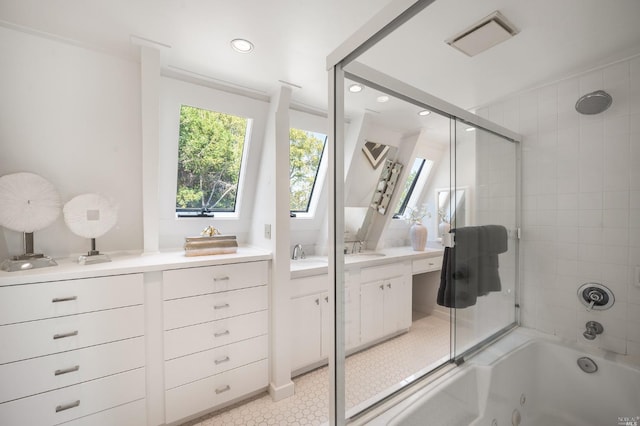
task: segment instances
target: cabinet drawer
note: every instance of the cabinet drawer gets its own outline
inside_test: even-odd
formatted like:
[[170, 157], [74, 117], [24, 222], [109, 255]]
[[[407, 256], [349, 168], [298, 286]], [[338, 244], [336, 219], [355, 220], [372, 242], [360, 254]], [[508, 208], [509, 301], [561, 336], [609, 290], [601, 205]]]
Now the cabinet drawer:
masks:
[[139, 426], [147, 424], [146, 415], [146, 403], [144, 399], [136, 401], [119, 406], [68, 422], [62, 424], [66, 426]]
[[186, 356], [167, 361], [165, 365], [165, 388], [169, 389], [192, 382], [264, 359], [268, 358], [268, 339], [266, 334], [258, 337]]
[[0, 364], [29, 358], [72, 350], [104, 343], [140, 336], [144, 335], [144, 306], [135, 306], [90, 313], [3, 326], [0, 327]]
[[328, 275], [324, 274], [325, 275], [318, 275], [293, 279], [291, 281], [292, 288], [291, 297], [293, 298], [321, 292], [327, 292], [329, 289], [329, 282]]
[[163, 271], [163, 288], [165, 300], [243, 288], [264, 285], [268, 284], [268, 262], [247, 262], [245, 263], [231, 264]]
[[437, 256], [428, 258], [416, 259], [412, 261], [412, 273], [415, 274], [433, 271], [441, 270], [443, 260], [443, 256]]
[[43, 319], [120, 307], [143, 304], [144, 298], [143, 281], [142, 274], [131, 274], [105, 277], [82, 279], [13, 286], [0, 287], [0, 325], [32, 320]]
[[253, 313], [177, 329], [166, 331], [164, 340], [165, 360], [167, 360], [244, 340], [261, 335], [267, 334], [269, 320], [267, 310]]
[[268, 305], [268, 299], [267, 286], [256, 287], [212, 294], [164, 301], [164, 324], [165, 330], [226, 318], [267, 309]]
[[385, 279], [394, 277], [401, 276], [405, 273], [405, 269], [403, 263], [395, 263], [389, 264], [369, 267], [361, 269], [360, 276], [362, 282], [367, 282]]
[[267, 359], [214, 376], [191, 383], [166, 391], [165, 398], [166, 422], [171, 423], [189, 416], [196, 414], [263, 388], [268, 385], [268, 370]]
[[7, 384], [11, 382], [11, 386], [0, 386], [0, 402], [7, 401], [68, 386], [117, 373], [141, 367], [145, 365], [144, 339], [139, 337], [125, 340], [62, 353], [18, 362], [0, 365], [0, 383]]
[[145, 371], [143, 367], [135, 370], [60, 389], [5, 403], [0, 405], [0, 424], [7, 425], [55, 425], [140, 399], [145, 398]]

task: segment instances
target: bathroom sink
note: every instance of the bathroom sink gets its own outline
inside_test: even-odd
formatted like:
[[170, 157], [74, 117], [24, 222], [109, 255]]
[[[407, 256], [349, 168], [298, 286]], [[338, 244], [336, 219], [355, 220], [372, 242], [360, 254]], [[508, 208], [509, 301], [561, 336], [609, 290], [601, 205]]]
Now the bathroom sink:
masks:
[[291, 270], [306, 269], [318, 267], [326, 267], [328, 264], [328, 258], [319, 256], [313, 256], [315, 257], [310, 257], [299, 259], [291, 260], [290, 266], [291, 265]]
[[376, 252], [362, 251], [364, 252], [346, 254], [347, 259], [348, 258], [353, 257], [355, 258], [370, 257], [370, 258], [383, 257], [387, 255], [384, 253]]

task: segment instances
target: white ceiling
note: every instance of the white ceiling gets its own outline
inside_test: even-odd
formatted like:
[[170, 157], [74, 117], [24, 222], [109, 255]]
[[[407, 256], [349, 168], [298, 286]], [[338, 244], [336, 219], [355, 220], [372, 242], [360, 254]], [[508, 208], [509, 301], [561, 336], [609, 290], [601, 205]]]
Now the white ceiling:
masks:
[[[302, 87], [294, 90], [293, 97], [297, 103], [323, 110], [327, 109], [327, 74], [325, 68], [326, 56], [392, 0], [39, 0], [0, 0], [0, 24], [42, 32], [116, 55], [137, 60], [137, 50], [130, 42], [131, 34], [167, 45], [164, 58], [169, 69], [185, 70], [231, 86], [236, 86], [267, 95], [273, 92], [283, 79]], [[486, 104], [507, 95], [590, 68], [640, 53], [640, 0], [437, 0], [405, 25], [362, 56], [361, 61], [447, 101], [466, 109]], [[472, 58], [448, 46], [444, 41], [495, 10], [499, 10], [521, 31], [515, 37]], [[239, 37], [247, 38], [256, 45], [252, 54], [239, 54], [230, 49], [229, 40]], [[372, 103], [371, 110], [380, 107]]]
[[[360, 57], [359, 61], [465, 109], [481, 106], [508, 95], [640, 53], [640, 0], [438, 0]], [[473, 57], [469, 57], [446, 44], [444, 40], [448, 39], [496, 10], [500, 11], [519, 31], [514, 37]]]

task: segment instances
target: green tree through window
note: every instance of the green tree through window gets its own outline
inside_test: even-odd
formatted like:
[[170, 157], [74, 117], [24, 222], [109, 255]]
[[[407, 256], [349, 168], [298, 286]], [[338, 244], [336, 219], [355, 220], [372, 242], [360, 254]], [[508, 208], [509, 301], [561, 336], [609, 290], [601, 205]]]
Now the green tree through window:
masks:
[[309, 206], [312, 196], [320, 163], [326, 142], [327, 136], [323, 134], [291, 128], [290, 131], [290, 210], [293, 212], [308, 212]]
[[188, 106], [182, 104], [180, 114], [178, 169], [178, 180], [176, 202], [176, 211], [216, 211], [231, 212], [235, 211], [237, 193], [244, 145], [247, 129], [248, 119]]

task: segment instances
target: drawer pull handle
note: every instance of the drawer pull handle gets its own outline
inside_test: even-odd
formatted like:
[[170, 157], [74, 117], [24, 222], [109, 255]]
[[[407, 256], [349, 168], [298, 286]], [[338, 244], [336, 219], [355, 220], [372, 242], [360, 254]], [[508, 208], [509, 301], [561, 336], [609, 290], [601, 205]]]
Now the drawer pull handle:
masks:
[[73, 408], [78, 407], [80, 404], [80, 400], [76, 400], [76, 401], [67, 404], [59, 405], [58, 405], [55, 410], [57, 412], [55, 413], [67, 410]]
[[54, 340], [65, 338], [69, 337], [76, 336], [79, 334], [77, 330], [76, 331], [68, 332], [67, 333], [55, 334], [53, 337]]
[[315, 300], [316, 305], [319, 305], [319, 300], [317, 297]]
[[221, 277], [216, 277], [214, 278], [214, 282], [223, 281], [227, 281], [229, 280], [229, 276], [225, 276]]
[[324, 298], [325, 302], [329, 303], [328, 302], [328, 296], [325, 296]]
[[221, 364], [227, 362], [231, 361], [230, 360], [229, 356], [225, 356], [224, 358], [218, 360], [214, 360], [214, 362], [216, 365]]
[[388, 283], [387, 286], [389, 288], [393, 287], [392, 286], [391, 283]]
[[52, 303], [64, 302], [69, 301], [73, 301], [77, 300], [77, 296], [69, 296], [67, 297], [57, 297], [52, 299]]
[[380, 285], [379, 288], [382, 290], [384, 290], [384, 285]]
[[232, 388], [228, 385], [225, 386], [220, 388], [217, 388], [215, 391], [216, 394], [220, 394], [224, 392], [230, 391], [231, 389]]
[[222, 309], [231, 307], [230, 306], [229, 303], [223, 303], [225, 304], [216, 305], [214, 306], [214, 310]]
[[224, 330], [226, 331], [215, 333], [214, 332], [214, 337], [220, 337], [225, 335], [229, 335], [230, 334], [229, 330]]
[[78, 365], [64, 369], [61, 369], [55, 370], [54, 375], [57, 376], [69, 373], [74, 372], [79, 370], [79, 365]]

